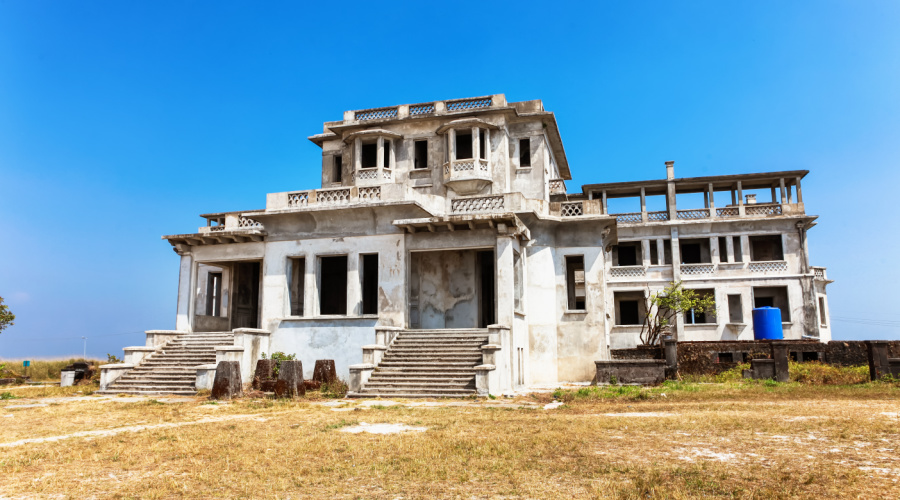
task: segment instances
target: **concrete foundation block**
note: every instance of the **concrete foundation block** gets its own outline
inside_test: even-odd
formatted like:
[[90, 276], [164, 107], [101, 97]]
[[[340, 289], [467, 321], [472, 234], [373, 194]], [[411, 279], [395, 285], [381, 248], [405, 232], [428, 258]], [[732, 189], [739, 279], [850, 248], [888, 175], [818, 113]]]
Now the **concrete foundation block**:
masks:
[[790, 378], [789, 371], [789, 353], [791, 345], [790, 343], [780, 342], [771, 342], [771, 356], [774, 363], [774, 376], [776, 381], [781, 382], [789, 382]]
[[483, 364], [475, 367], [476, 377], [476, 394], [483, 396], [491, 395], [492, 385], [496, 393], [499, 388], [499, 379], [495, 365], [489, 364]]
[[362, 363], [364, 364], [351, 365], [349, 368], [350, 374], [350, 378], [348, 382], [348, 390], [351, 392], [358, 392], [368, 380], [375, 368], [374, 364]]
[[207, 364], [203, 365], [199, 365], [195, 367], [196, 371], [195, 390], [211, 390], [214, 382], [216, 371], [216, 364]]
[[750, 362], [751, 367], [749, 370], [745, 370], [744, 378], [750, 378], [756, 380], [775, 379], [775, 361], [771, 359], [752, 359]]
[[126, 372], [134, 368], [132, 364], [121, 363], [119, 364], [109, 364], [100, 366], [101, 373], [100, 382], [100, 389], [105, 390], [117, 379]]
[[874, 381], [891, 374], [888, 355], [888, 341], [867, 341], [868, 362], [870, 371], [870, 379]]
[[242, 396], [242, 388], [240, 362], [236, 361], [222, 361], [217, 364], [215, 376], [210, 397], [212, 399], [230, 399]]
[[624, 384], [657, 385], [662, 383], [666, 378], [666, 360], [651, 360], [645, 359], [643, 360], [623, 360], [595, 361], [597, 372], [596, 379], [598, 384], [608, 384], [613, 383]]
[[60, 387], [66, 387], [73, 386], [74, 384], [76, 372], [74, 371], [61, 371]]

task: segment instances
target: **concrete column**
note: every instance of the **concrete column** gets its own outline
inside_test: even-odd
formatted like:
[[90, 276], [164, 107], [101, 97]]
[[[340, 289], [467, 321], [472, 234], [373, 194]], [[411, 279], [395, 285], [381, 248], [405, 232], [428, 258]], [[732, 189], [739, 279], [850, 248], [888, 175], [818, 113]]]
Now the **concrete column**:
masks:
[[381, 135], [377, 139], [377, 151], [376, 166], [378, 170], [378, 178], [381, 179], [381, 169], [385, 168], [384, 161], [384, 139]]
[[741, 246], [742, 262], [749, 263], [751, 259], [750, 258], [750, 250], [749, 235], [744, 234], [740, 236]]
[[779, 382], [787, 382], [790, 380], [789, 373], [789, 343], [773, 341], [771, 344], [771, 353], [775, 366], [775, 380]]
[[735, 188], [730, 190], [731, 194], [731, 204], [733, 205], [737, 205]]
[[362, 294], [359, 270], [360, 258], [356, 253], [348, 255], [347, 284], [347, 315], [361, 315], [361, 306]]
[[641, 219], [644, 223], [648, 222], [648, 217], [646, 207], [646, 199], [645, 188], [641, 186], [640, 193], [641, 215]]
[[361, 139], [357, 137], [354, 141], [353, 148], [353, 167], [354, 171], [358, 171], [361, 167]]
[[[483, 131], [485, 135], [485, 149], [486, 147], [485, 156], [485, 160], [490, 166], [491, 158], [491, 154], [492, 150], [491, 145], [490, 129], [485, 128]], [[492, 173], [492, 168], [491, 171]]]
[[780, 189], [780, 203], [783, 204], [787, 203], [786, 188], [784, 177], [779, 179]]
[[774, 185], [771, 188], [771, 203], [776, 203], [777, 199], [776, 188]]
[[671, 249], [673, 269], [673, 280], [677, 282], [681, 280], [680, 271], [680, 259], [679, 236], [677, 227], [672, 227], [670, 232], [671, 236]]
[[664, 239], [660, 238], [656, 240], [658, 260], [658, 265], [665, 265], [665, 260]]
[[496, 247], [496, 290], [497, 324], [509, 327], [513, 325], [514, 313], [514, 296], [513, 237], [505, 234], [501, 234], [497, 236]]
[[650, 259], [650, 240], [646, 239], [641, 240], [642, 258], [642, 263], [643, 267], [647, 267], [651, 264]]
[[[185, 331], [193, 331], [192, 327], [195, 314], [198, 291], [197, 289], [199, 285], [198, 283], [199, 265], [195, 262], [191, 262], [190, 281], [190, 286], [188, 298], [188, 326]], [[231, 278], [233, 281], [233, 272]]]
[[742, 182], [737, 180], [737, 187], [738, 209], [738, 213], [740, 217], [746, 216], [745, 215], [744, 199], [742, 189]]
[[867, 341], [868, 360], [870, 372], [870, 378], [873, 382], [891, 373], [889, 364], [888, 351], [888, 341]]
[[473, 158], [474, 160], [480, 159], [480, 143], [479, 138], [480, 132], [478, 127], [473, 127], [471, 131], [472, 140], [472, 144]]
[[803, 203], [801, 187], [801, 178], [797, 177], [795, 181], [796, 182], [797, 202], [798, 203]]
[[[513, 237], [505, 234], [506, 229], [502, 224], [497, 227], [502, 233], [498, 235], [496, 246], [496, 292], [497, 324], [506, 328], [500, 342], [502, 348], [495, 353], [496, 375], [501, 387], [501, 392], [513, 388], [513, 372], [515, 349], [512, 332], [514, 316], [514, 261], [513, 257], [514, 247]], [[493, 387], [490, 392], [494, 392]]]
[[718, 243], [718, 237], [709, 237], [710, 245], [711, 262], [716, 265], [721, 262], [720, 254], [720, 250]]
[[709, 183], [708, 187], [709, 205], [710, 214], [710, 218], [716, 218], [716, 211], [714, 197], [714, 191], [713, 184]]
[[450, 128], [448, 132], [449, 142], [449, 160], [451, 164], [456, 160], [456, 155], [455, 151], [456, 147], [456, 133], [455, 129]]
[[602, 194], [602, 212], [605, 216], [609, 214], [608, 209], [607, 195], [607, 191], [603, 189]]
[[709, 208], [709, 193], [705, 191], [703, 193], [704, 204], [704, 208]]
[[192, 298], [193, 296], [191, 283], [193, 263], [192, 255], [188, 253], [181, 254], [180, 262], [178, 287], [176, 313], [176, 330], [183, 331], [191, 331], [190, 313]]
[[673, 339], [669, 338], [663, 340], [662, 343], [663, 350], [666, 363], [666, 378], [671, 380], [677, 378], [678, 365], [677, 352], [677, 341]]
[[726, 236], [727, 262], [735, 262], [734, 251], [733, 237], [731, 236]]
[[312, 317], [320, 314], [319, 297], [319, 292], [317, 274], [320, 267], [320, 259], [315, 256], [309, 256], [305, 259], [306, 265], [304, 280], [304, 317]]

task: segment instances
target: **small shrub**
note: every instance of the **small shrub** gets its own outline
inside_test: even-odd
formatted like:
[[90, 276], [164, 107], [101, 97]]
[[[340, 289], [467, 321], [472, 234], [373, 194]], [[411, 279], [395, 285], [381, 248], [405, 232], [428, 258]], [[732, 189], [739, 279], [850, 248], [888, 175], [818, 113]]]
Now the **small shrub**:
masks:
[[275, 377], [277, 378], [282, 361], [296, 360], [296, 354], [286, 354], [283, 352], [278, 351], [271, 354], [271, 355], [268, 359], [265, 352], [261, 353], [261, 360], [270, 359], [275, 361], [275, 365], [273, 369]]
[[790, 380], [809, 385], [849, 385], [865, 383], [869, 381], [869, 370], [868, 366], [857, 366], [845, 367], [829, 365], [818, 362], [810, 362], [800, 363], [790, 362], [789, 367]]
[[115, 356], [115, 355], [107, 353], [107, 363], [110, 364], [117, 364], [122, 363], [122, 360]]
[[338, 378], [329, 384], [326, 383], [321, 385], [320, 392], [323, 397], [330, 398], [341, 398], [345, 397], [349, 389], [348, 385], [344, 381]]

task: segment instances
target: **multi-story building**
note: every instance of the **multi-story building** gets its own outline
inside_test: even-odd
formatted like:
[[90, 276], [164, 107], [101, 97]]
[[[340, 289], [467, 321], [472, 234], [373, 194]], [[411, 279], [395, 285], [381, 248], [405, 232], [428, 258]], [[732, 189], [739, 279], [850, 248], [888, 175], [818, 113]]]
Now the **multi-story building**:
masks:
[[[507, 103], [503, 94], [481, 97], [344, 112], [343, 120], [324, 123], [324, 132], [309, 138], [322, 149], [322, 188], [268, 194], [265, 209], [202, 215], [208, 222], [196, 232], [164, 236], [181, 257], [176, 332], [149, 332], [148, 347], [131, 357], [121, 373], [146, 363], [168, 339], [202, 338], [202, 332], [233, 332], [233, 345], [217, 347], [217, 359], [240, 359], [246, 382], [262, 351], [296, 353], [308, 372], [316, 359], [333, 359], [354, 390], [375, 394], [463, 394], [475, 391], [497, 393], [528, 385], [592, 380], [596, 360], [609, 359], [611, 349], [637, 345], [647, 297], [675, 281], [715, 297], [717, 312], [680, 315], [672, 333], [682, 340], [752, 339], [751, 308], [767, 304], [782, 309], [784, 337], [830, 339], [824, 269], [809, 266], [805, 234], [817, 217], [805, 215], [800, 184], [804, 171], [675, 179], [673, 162], [667, 162], [665, 180], [585, 185], [579, 194], [567, 194], [565, 183], [571, 175], [555, 117], [539, 100]], [[625, 213], [615, 209], [630, 198], [636, 203]], [[760, 189], [773, 197], [769, 203], [758, 199]], [[140, 379], [132, 373], [116, 383]]]

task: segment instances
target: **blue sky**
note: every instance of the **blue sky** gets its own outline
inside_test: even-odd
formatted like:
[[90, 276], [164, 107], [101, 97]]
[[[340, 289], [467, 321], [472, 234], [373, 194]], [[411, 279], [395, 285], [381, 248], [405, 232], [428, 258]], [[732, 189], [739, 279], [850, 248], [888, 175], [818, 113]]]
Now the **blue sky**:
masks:
[[321, 131], [322, 121], [341, 119], [343, 110], [498, 93], [511, 101], [538, 99], [556, 113], [574, 178], [570, 190], [583, 183], [662, 178], [665, 160], [675, 160], [677, 176], [810, 169], [803, 186], [807, 212], [822, 216], [810, 235], [811, 263], [828, 267], [835, 338], [900, 338], [900, 326], [891, 290], [900, 277], [892, 256], [900, 246], [894, 205], [900, 172], [900, 1], [560, 2], [411, 3], [293, 2], [163, 2], [0, 0], [0, 293], [18, 317], [15, 325], [0, 335], [0, 358], [43, 357], [80, 353], [86, 335], [88, 354], [99, 356], [143, 343], [142, 330], [174, 328], [178, 258], [160, 235], [195, 231], [203, 222], [198, 213], [263, 208], [266, 193], [319, 186], [320, 152], [306, 137]]

